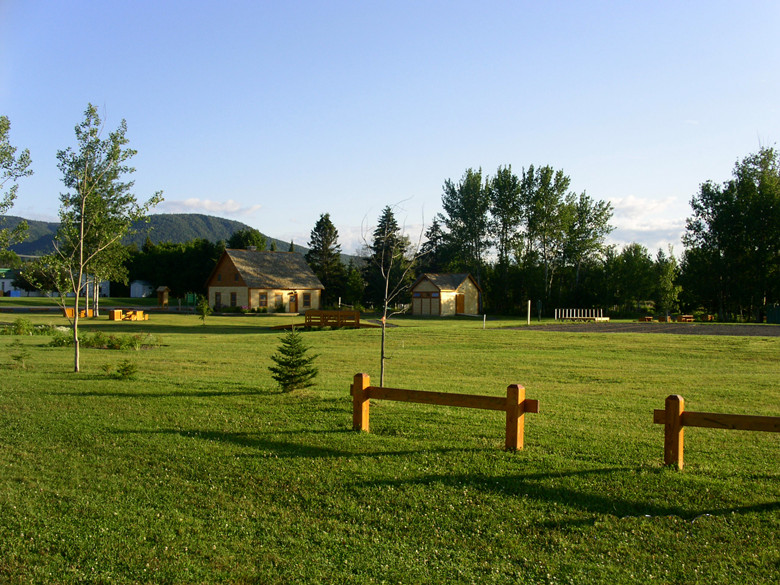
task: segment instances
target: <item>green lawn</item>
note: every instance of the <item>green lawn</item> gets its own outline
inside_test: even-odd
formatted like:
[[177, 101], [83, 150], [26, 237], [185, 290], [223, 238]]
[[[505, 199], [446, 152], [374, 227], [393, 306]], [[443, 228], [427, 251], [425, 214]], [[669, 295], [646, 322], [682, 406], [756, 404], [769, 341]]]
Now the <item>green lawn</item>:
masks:
[[[141, 351], [82, 350], [82, 373], [72, 373], [72, 349], [47, 347], [47, 336], [0, 336], [3, 384], [0, 393], [0, 583], [642, 583], [780, 583], [780, 434], [687, 429], [684, 472], [662, 467], [663, 427], [652, 423], [652, 413], [670, 393], [684, 395], [688, 409], [780, 416], [780, 338], [593, 333], [591, 328], [569, 333], [499, 329], [513, 321], [449, 320], [403, 320], [388, 332], [387, 386], [414, 389], [504, 395], [508, 383], [523, 383], [529, 398], [539, 398], [541, 413], [526, 415], [525, 451], [503, 452], [503, 413], [378, 401], [371, 405], [371, 434], [351, 432], [350, 383], [355, 372], [367, 372], [378, 383], [379, 329], [305, 332], [303, 338], [319, 356], [320, 377], [315, 388], [281, 395], [267, 370], [281, 334], [267, 326], [290, 321], [290, 317], [208, 317], [205, 327], [192, 315], [153, 315], [149, 322], [82, 321], [84, 331], [153, 333], [164, 345]], [[139, 366], [137, 380], [113, 380], [102, 368], [129, 359]], [[17, 340], [28, 350], [25, 371], [12, 358]], [[35, 323], [67, 324], [60, 316], [30, 314]], [[11, 322], [17, 316], [0, 313], [0, 321]]]

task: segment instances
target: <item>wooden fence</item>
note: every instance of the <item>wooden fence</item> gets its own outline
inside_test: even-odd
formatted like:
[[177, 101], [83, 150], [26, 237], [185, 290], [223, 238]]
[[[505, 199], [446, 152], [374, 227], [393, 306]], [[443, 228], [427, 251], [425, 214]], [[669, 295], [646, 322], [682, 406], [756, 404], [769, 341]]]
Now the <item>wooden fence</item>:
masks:
[[683, 469], [684, 433], [684, 427], [697, 427], [723, 429], [776, 432], [780, 432], [780, 417], [726, 414], [684, 411], [684, 398], [678, 395], [671, 395], [666, 398], [664, 410], [654, 410], [654, 424], [665, 424], [664, 455], [664, 465], [677, 465], [679, 469]]
[[342, 327], [360, 327], [360, 312], [352, 310], [307, 310], [305, 313], [305, 327], [319, 326]]
[[370, 386], [370, 378], [366, 373], [355, 374], [350, 390], [353, 400], [353, 429], [369, 432], [369, 399], [378, 399], [490, 410], [506, 411], [506, 426], [505, 449], [510, 450], [522, 449], [524, 444], [524, 413], [539, 413], [539, 404], [537, 400], [526, 399], [524, 387], [516, 384], [508, 386], [506, 397], [498, 397], [451, 393], [421, 391]]
[[591, 321], [609, 321], [609, 317], [603, 317], [603, 309], [572, 309], [563, 308], [554, 310], [555, 320]]

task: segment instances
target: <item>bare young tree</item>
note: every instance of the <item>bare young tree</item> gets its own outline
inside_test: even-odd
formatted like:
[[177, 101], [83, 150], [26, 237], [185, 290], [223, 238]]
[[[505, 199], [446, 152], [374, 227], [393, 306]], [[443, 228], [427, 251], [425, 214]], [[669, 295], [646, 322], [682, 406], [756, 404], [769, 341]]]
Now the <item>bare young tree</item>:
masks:
[[368, 243], [364, 232], [363, 240], [369, 253], [364, 273], [367, 283], [367, 293], [372, 301], [377, 303], [381, 309], [380, 386], [384, 386], [385, 363], [388, 358], [386, 352], [386, 338], [387, 320], [402, 311], [391, 310], [391, 306], [408, 290], [413, 281], [415, 264], [421, 255], [422, 230], [416, 244], [412, 245], [395, 219], [394, 212], [395, 206], [386, 206], [373, 233], [372, 243]]

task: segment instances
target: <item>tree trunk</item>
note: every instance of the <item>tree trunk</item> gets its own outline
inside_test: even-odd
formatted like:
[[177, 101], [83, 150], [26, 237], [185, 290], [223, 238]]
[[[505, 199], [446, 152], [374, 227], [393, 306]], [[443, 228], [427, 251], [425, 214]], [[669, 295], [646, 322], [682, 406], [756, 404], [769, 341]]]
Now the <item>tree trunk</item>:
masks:
[[74, 372], [79, 373], [80, 371], [80, 351], [78, 331], [79, 317], [79, 296], [76, 292], [74, 303], [73, 339], [74, 343]]

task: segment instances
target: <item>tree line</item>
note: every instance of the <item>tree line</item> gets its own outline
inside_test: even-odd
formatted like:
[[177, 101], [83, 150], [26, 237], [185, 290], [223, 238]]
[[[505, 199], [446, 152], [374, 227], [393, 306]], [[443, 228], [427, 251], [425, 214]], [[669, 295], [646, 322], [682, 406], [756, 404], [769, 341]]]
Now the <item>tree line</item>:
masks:
[[[323, 302], [328, 307], [341, 303], [376, 307], [409, 301], [409, 285], [424, 272], [469, 272], [484, 291], [482, 311], [508, 313], [523, 311], [530, 299], [541, 314], [550, 315], [555, 307], [604, 308], [631, 314], [651, 308], [657, 313], [681, 311], [717, 314], [720, 320], [762, 320], [769, 307], [780, 301], [780, 158], [775, 148], [762, 148], [734, 164], [733, 177], [721, 185], [706, 180], [691, 200], [692, 215], [687, 219], [680, 263], [671, 249], [652, 252], [636, 242], [619, 249], [607, 244], [613, 211], [611, 204], [571, 190], [571, 178], [558, 168], [532, 165], [515, 173], [510, 165], [500, 166], [492, 176], [470, 167], [458, 180], [445, 179], [441, 195], [441, 209], [415, 245], [399, 225], [392, 205], [383, 208], [373, 232], [366, 235], [361, 262], [342, 263], [338, 233], [328, 213], [323, 213], [311, 231], [307, 260], [325, 287]], [[25, 271], [33, 284], [79, 296], [87, 279], [107, 279], [126, 284], [132, 278], [169, 286], [175, 296], [203, 291], [206, 279], [225, 246], [266, 248], [266, 238], [255, 229], [240, 230], [223, 243], [197, 239], [184, 244], [146, 242], [140, 250], [120, 242], [161, 198], [159, 193], [140, 205], [131, 192], [129, 161], [136, 152], [127, 146], [125, 121], [105, 138], [97, 109], [89, 104], [83, 122], [76, 127], [77, 147], [57, 152], [66, 192], [60, 195], [60, 227], [55, 242], [56, 252]], [[9, 118], [0, 115], [0, 216], [4, 215], [17, 197], [18, 181], [32, 173], [30, 154], [9, 144]], [[13, 230], [0, 230], [0, 249], [25, 236], [23, 224]]]

